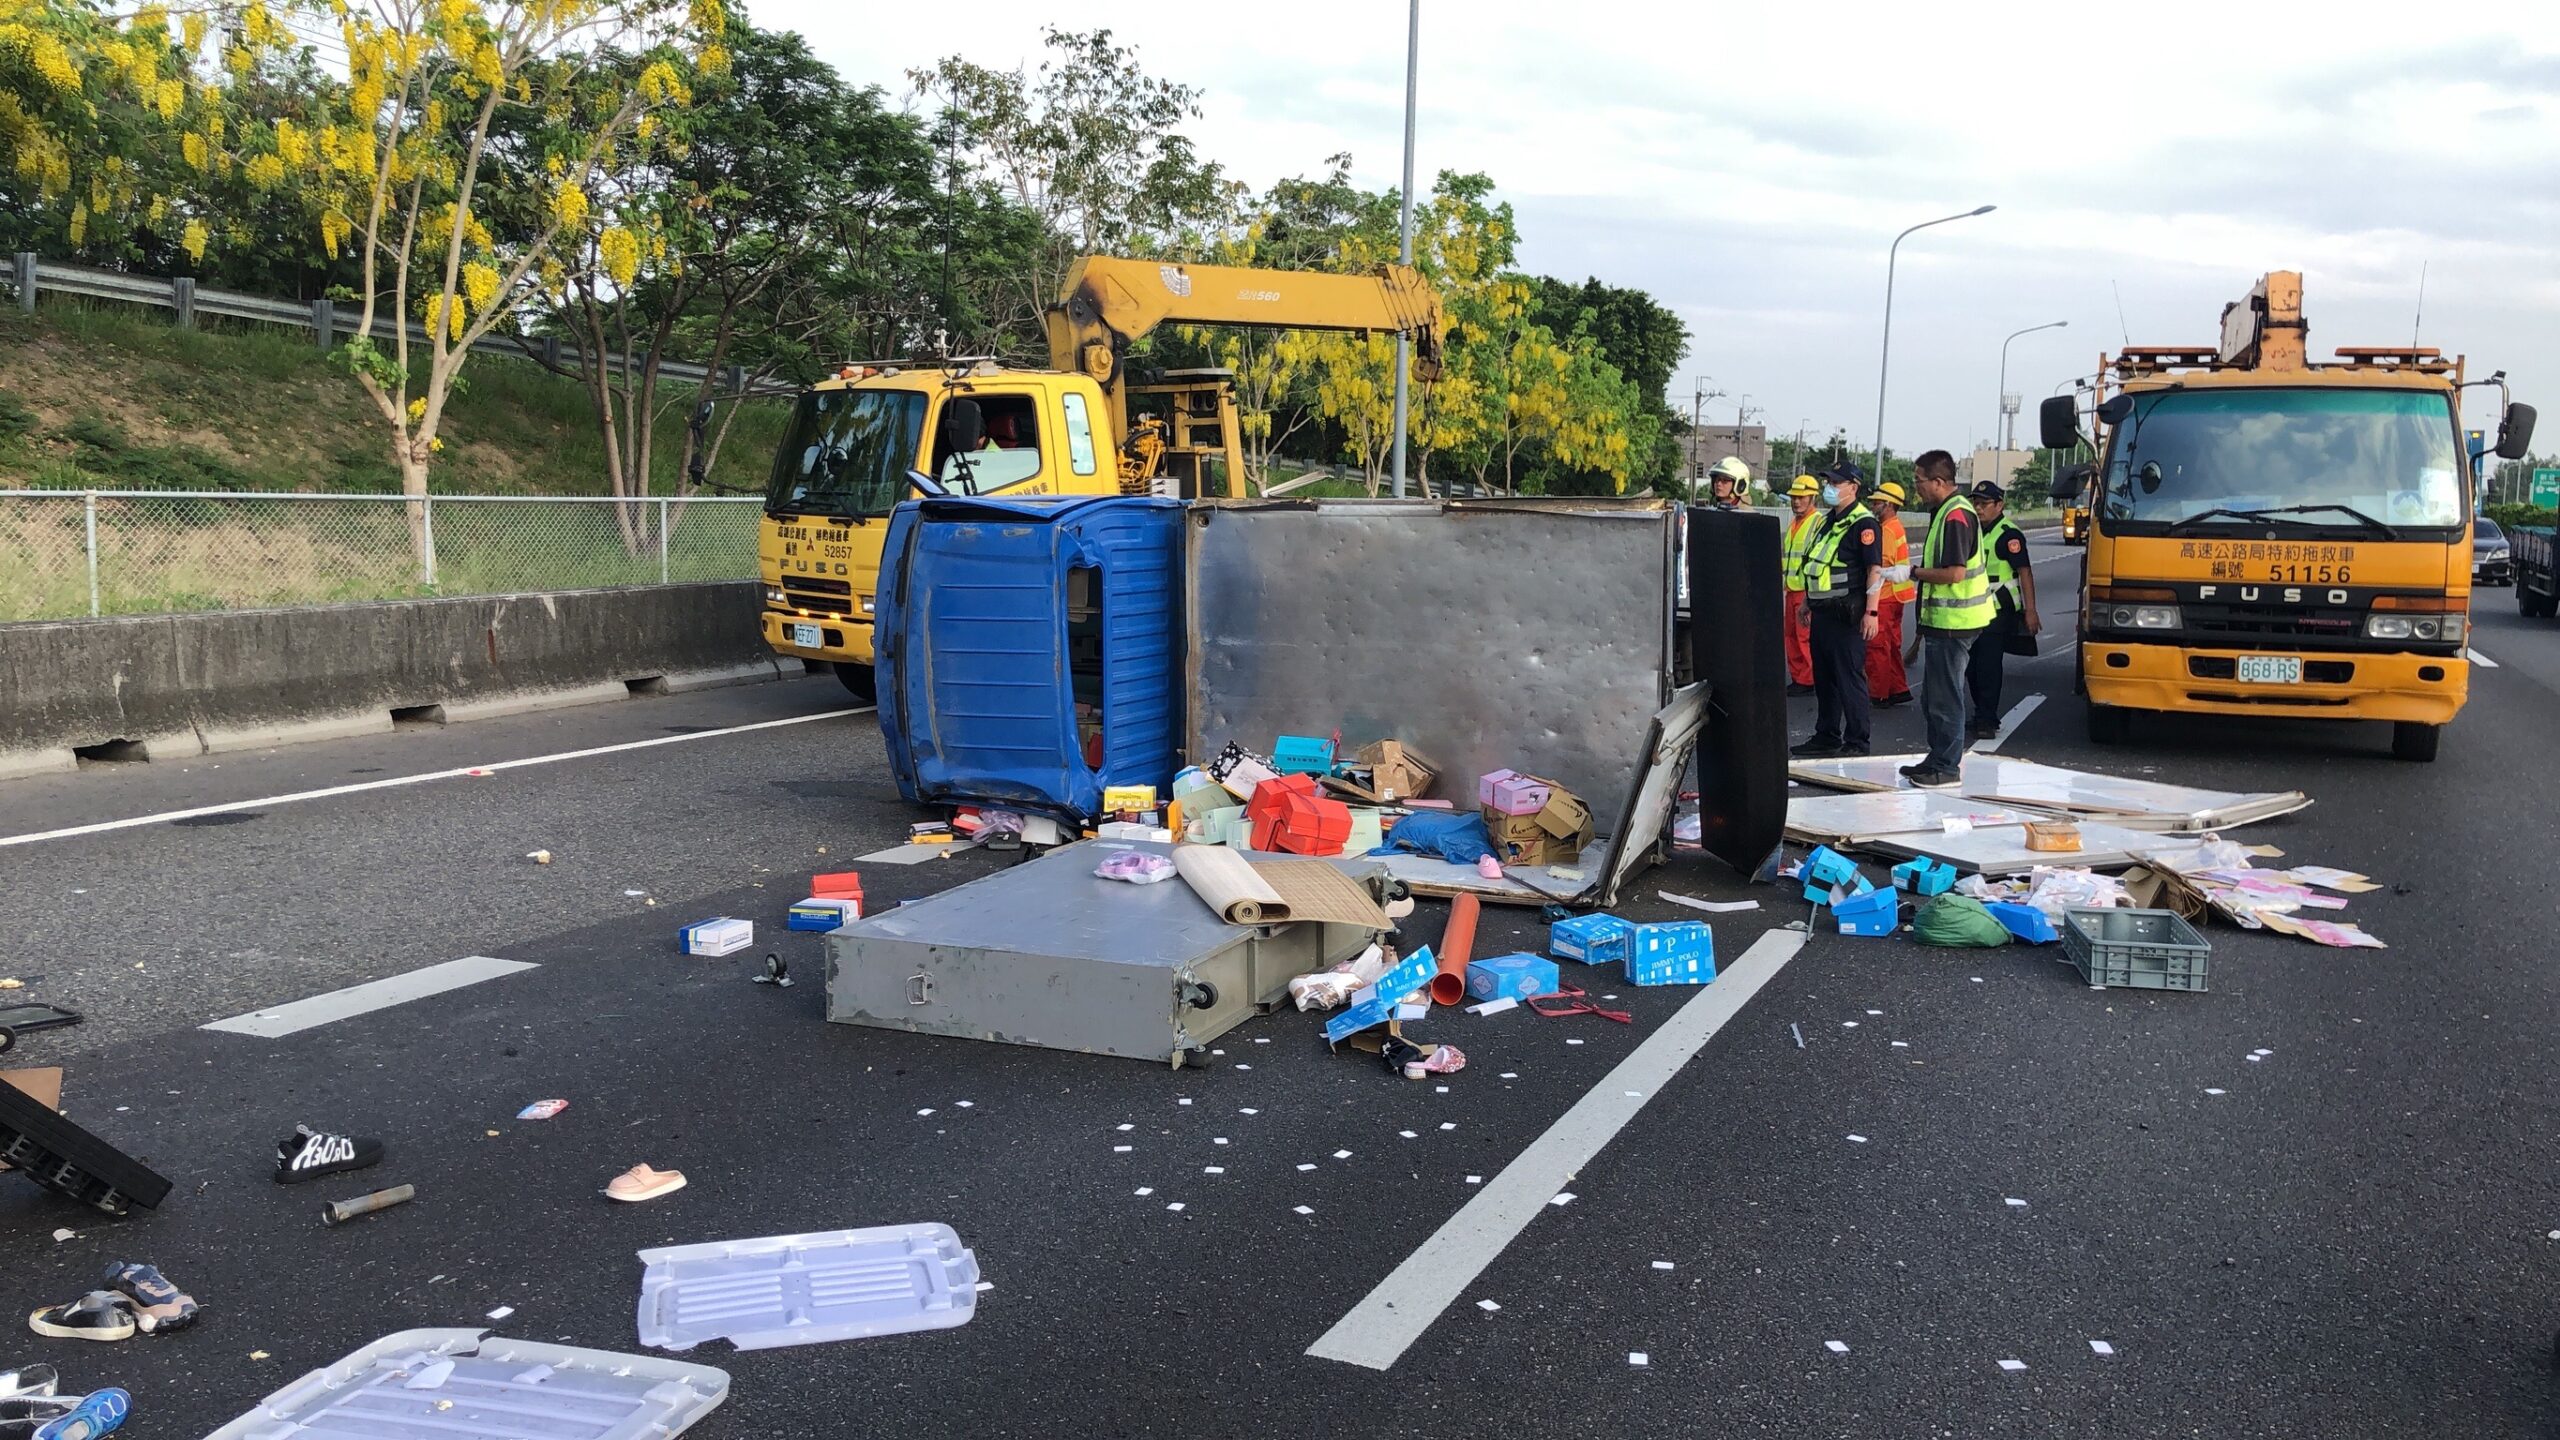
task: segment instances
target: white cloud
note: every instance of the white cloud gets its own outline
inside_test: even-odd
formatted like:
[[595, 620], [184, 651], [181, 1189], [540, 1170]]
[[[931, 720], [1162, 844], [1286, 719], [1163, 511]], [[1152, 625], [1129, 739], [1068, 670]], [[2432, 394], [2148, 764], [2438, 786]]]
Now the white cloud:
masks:
[[[2461, 7], [2225, 5], [2200, 18], [2024, 4], [1641, 7], [1430, 1], [1424, 12], [1418, 171], [1484, 170], [1519, 210], [1529, 268], [1644, 287], [1687, 317], [1697, 335], [1675, 392], [1700, 373], [1766, 407], [1773, 426], [1840, 424], [1871, 438], [1885, 248], [1902, 225], [1989, 202], [1998, 212], [1914, 236], [1901, 251], [1888, 436], [1898, 448], [1958, 447], [1991, 428], [2001, 336], [2046, 319], [2072, 322], [2011, 347], [2011, 388], [2040, 396], [2120, 341], [2115, 288], [2137, 343], [2205, 343], [2221, 308], [2269, 268], [2304, 268], [2315, 346], [2386, 343], [2409, 333], [2421, 264], [2428, 265], [2425, 339], [2515, 377], [2521, 397], [2559, 404], [2560, 353], [2560, 142], [2560, 7]], [[1201, 147], [1253, 185], [1319, 170], [1325, 155], [1350, 150], [1362, 184], [1392, 187], [1400, 160], [1405, 12], [1387, 0], [1321, 0], [1170, 16], [1161, 6], [1093, 0], [1072, 7], [989, 0], [959, 10], [763, 0], [756, 23], [799, 29], [850, 78], [903, 93], [903, 71], [954, 51], [991, 66], [1038, 60], [1042, 23], [1112, 27], [1153, 73], [1205, 88]]]

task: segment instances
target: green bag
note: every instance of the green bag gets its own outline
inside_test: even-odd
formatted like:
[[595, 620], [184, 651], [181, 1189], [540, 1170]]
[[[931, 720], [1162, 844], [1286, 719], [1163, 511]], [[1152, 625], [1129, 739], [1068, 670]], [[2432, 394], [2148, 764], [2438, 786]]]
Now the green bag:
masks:
[[1912, 929], [1920, 943], [1937, 946], [1990, 948], [2010, 944], [2014, 936], [1976, 900], [1969, 896], [1948, 892], [1935, 897], [1918, 912]]

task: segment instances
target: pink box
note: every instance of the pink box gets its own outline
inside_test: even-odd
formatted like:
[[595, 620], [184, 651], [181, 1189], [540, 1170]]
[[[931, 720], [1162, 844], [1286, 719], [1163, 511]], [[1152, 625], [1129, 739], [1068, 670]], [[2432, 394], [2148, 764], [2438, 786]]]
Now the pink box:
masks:
[[1479, 778], [1479, 803], [1494, 813], [1514, 816], [1535, 815], [1545, 807], [1552, 794], [1551, 785], [1505, 768]]

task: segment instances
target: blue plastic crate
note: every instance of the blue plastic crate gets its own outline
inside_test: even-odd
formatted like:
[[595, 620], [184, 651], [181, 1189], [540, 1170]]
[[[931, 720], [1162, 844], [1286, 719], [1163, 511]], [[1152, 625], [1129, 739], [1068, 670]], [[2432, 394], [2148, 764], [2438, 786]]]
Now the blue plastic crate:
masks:
[[1922, 898], [1932, 897], [1950, 890], [1958, 877], [1956, 867], [1950, 863], [1925, 857], [1919, 857], [1892, 868], [1891, 876], [1894, 886]]
[[1422, 990], [1438, 967], [1429, 946], [1417, 948], [1378, 980], [1354, 993], [1346, 1009], [1326, 1023], [1325, 1032], [1329, 1044], [1337, 1044], [1348, 1036], [1392, 1019], [1398, 1002]]
[[1888, 888], [1874, 890], [1841, 899], [1833, 904], [1832, 911], [1840, 934], [1871, 937], [1891, 935], [1897, 927], [1901, 892]]
[[1467, 969], [1466, 992], [1470, 999], [1480, 1002], [1506, 998], [1525, 1000], [1535, 996], [1556, 994], [1560, 988], [1560, 973], [1554, 961], [1524, 952], [1494, 957], [1470, 963]]
[[1557, 957], [1587, 964], [1619, 963], [1628, 959], [1632, 939], [1638, 927], [1614, 915], [1595, 913], [1556, 922], [1551, 926], [1549, 953]]
[[2019, 940], [2037, 944], [2052, 943], [2059, 939], [2059, 934], [2049, 918], [2040, 910], [2030, 905], [2016, 902], [1991, 901], [1984, 903], [1984, 908]]
[[1704, 984], [1713, 981], [1716, 975], [1713, 935], [1708, 923], [1683, 921], [1636, 926], [1624, 970], [1629, 984], [1640, 985]]

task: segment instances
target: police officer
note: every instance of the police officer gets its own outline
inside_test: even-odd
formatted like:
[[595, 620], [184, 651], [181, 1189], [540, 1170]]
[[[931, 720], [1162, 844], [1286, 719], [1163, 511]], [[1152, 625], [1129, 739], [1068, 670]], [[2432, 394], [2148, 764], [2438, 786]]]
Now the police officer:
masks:
[[1853, 463], [1842, 462], [1824, 473], [1820, 498], [1830, 508], [1808, 543], [1800, 572], [1804, 582], [1817, 700], [1817, 725], [1811, 738], [1791, 748], [1794, 757], [1815, 758], [1871, 754], [1869, 695], [1864, 661], [1867, 642], [1876, 634], [1882, 585], [1881, 532], [1875, 517], [1859, 502], [1862, 474]]
[[1941, 787], [1960, 783], [1967, 701], [1965, 690], [1970, 652], [1993, 612], [1977, 515], [1956, 486], [1953, 458], [1945, 450], [1930, 450], [1914, 460], [1915, 482], [1921, 501], [1934, 509], [1912, 575], [1919, 585], [1918, 625], [1905, 660], [1916, 654], [1923, 661], [1921, 698], [1929, 749], [1922, 760], [1901, 770], [1914, 786]]
[[1749, 467], [1737, 457], [1726, 456], [1709, 471], [1710, 508], [1723, 511], [1737, 511], [1744, 508], [1742, 496], [1750, 484], [1751, 474]]
[[1787, 491], [1791, 517], [1783, 548], [1784, 610], [1782, 628], [1789, 677], [1788, 696], [1799, 696], [1815, 694], [1802, 565], [1806, 549], [1821, 521], [1816, 506], [1820, 483], [1810, 474], [1799, 474]]
[[2041, 627], [2028, 548], [2022, 531], [2005, 514], [2005, 491], [1995, 481], [1982, 480], [1968, 492], [1980, 519], [1986, 576], [1991, 587], [1995, 610], [1991, 623], [1976, 640], [1968, 657], [1969, 737], [1976, 740], [1996, 737], [2000, 723], [2005, 654], [2014, 647], [2031, 656]]

